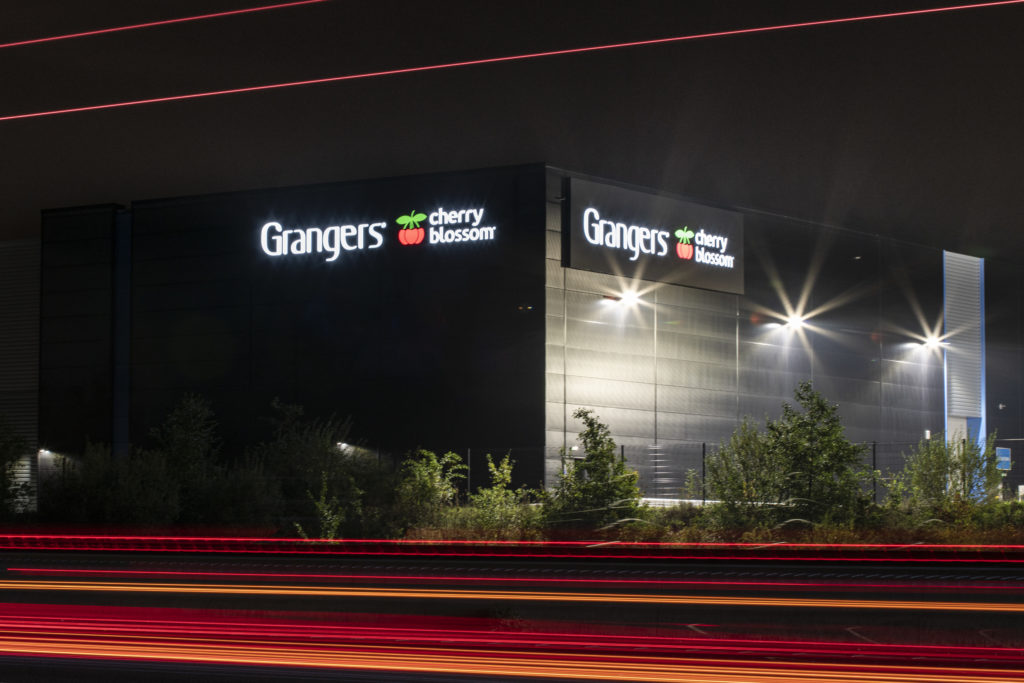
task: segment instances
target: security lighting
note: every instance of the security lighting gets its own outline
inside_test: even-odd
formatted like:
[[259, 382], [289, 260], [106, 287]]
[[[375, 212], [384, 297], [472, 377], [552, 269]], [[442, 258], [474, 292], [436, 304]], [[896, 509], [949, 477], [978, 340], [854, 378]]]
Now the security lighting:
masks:
[[943, 344], [943, 340], [941, 338], [934, 336], [930, 336], [924, 341], [923, 346], [930, 349], [934, 349], [938, 348]]
[[639, 300], [639, 296], [636, 292], [628, 291], [623, 293], [621, 297], [621, 301], [626, 305], [635, 305]]
[[790, 329], [799, 329], [803, 327], [805, 323], [804, 319], [798, 315], [794, 314], [789, 316], [786, 320], [786, 327]]

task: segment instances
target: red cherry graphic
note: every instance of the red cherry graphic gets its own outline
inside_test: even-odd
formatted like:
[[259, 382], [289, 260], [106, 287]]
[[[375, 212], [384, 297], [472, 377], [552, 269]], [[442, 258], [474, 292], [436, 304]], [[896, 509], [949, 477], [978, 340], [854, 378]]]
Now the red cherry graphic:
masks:
[[425, 234], [425, 228], [410, 228], [408, 229], [399, 229], [398, 234], [399, 242], [404, 245], [414, 245], [419, 244], [423, 241]]
[[680, 259], [689, 260], [692, 258], [694, 249], [692, 244], [676, 243], [676, 249], [677, 255]]

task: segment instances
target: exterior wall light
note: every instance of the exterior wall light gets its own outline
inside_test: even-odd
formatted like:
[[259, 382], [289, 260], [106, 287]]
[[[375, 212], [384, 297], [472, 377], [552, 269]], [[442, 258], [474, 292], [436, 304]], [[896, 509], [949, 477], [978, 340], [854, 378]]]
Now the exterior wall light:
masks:
[[936, 349], [944, 345], [946, 343], [941, 338], [934, 336], [930, 336], [924, 341], [922, 345], [926, 348], [932, 349]]
[[786, 327], [790, 329], [799, 329], [803, 327], [805, 323], [804, 319], [800, 316], [795, 314], [789, 316], [786, 320]]
[[636, 292], [628, 291], [623, 293], [620, 299], [625, 305], [631, 306], [636, 305], [639, 300], [639, 296]]

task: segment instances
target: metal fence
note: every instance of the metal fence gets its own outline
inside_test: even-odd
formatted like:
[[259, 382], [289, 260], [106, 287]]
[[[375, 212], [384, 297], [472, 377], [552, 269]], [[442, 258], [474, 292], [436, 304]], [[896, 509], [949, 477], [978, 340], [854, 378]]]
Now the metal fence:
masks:
[[[719, 448], [719, 444], [708, 442], [676, 442], [668, 444], [658, 444], [635, 446], [619, 446], [619, 457], [639, 475], [638, 484], [643, 497], [653, 501], [700, 500], [706, 497], [705, 482], [708, 458]], [[560, 464], [583, 456], [582, 452], [572, 451], [563, 453], [559, 448], [514, 447], [474, 448], [455, 449], [469, 467], [464, 485], [464, 493], [491, 485], [486, 456], [491, 456], [495, 464], [508, 454], [515, 463], [515, 483], [539, 488], [544, 477], [539, 463], [548, 462], [548, 487], [555, 484], [552, 474], [557, 475]], [[906, 456], [919, 444], [910, 441], [894, 442], [859, 442], [864, 450], [864, 465], [871, 470], [881, 472], [883, 482], [903, 469]], [[1024, 485], [1024, 474], [1018, 466], [1006, 473], [1004, 488], [1016, 498], [1019, 486]], [[884, 483], [877, 482], [871, 487], [875, 501], [884, 501], [887, 494]], [[996, 446], [1013, 447], [1024, 454], [1024, 441], [1010, 439], [997, 441]]]

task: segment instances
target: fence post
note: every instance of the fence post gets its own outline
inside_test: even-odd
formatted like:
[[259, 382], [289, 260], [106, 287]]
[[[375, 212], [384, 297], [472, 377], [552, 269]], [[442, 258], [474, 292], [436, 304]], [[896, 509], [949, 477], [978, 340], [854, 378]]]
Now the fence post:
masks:
[[625, 463], [626, 459], [625, 458], [625, 454], [624, 450], [625, 450], [624, 444], [620, 444], [620, 459], [622, 463]]
[[877, 441], [872, 441], [872, 472], [873, 494], [873, 502], [877, 505], [877, 478], [876, 474], [877, 470]]
[[702, 442], [701, 485], [702, 506], [706, 505], [706, 487], [705, 483], [706, 471], [706, 442]]

